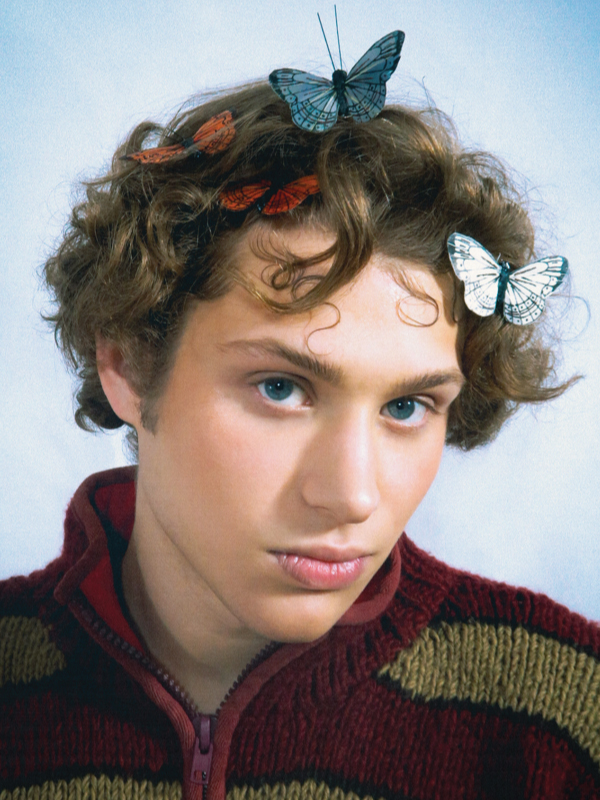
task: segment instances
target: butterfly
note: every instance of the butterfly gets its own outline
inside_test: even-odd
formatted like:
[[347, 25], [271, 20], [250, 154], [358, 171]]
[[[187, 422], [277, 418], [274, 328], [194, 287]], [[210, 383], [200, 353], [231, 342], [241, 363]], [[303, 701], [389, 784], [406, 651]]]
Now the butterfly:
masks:
[[208, 155], [219, 152], [227, 148], [235, 136], [235, 130], [232, 112], [227, 110], [210, 118], [207, 122], [203, 124], [193, 136], [175, 145], [147, 149], [124, 156], [124, 159], [136, 161], [143, 164], [159, 164], [168, 161], [181, 154], [189, 151], [193, 148]]
[[254, 204], [259, 211], [266, 215], [273, 215], [286, 212], [294, 208], [304, 201], [307, 197], [320, 191], [317, 175], [307, 175], [285, 185], [265, 179], [249, 184], [244, 184], [223, 190], [219, 196], [221, 204], [230, 211], [244, 211]]
[[479, 316], [489, 316], [495, 313], [501, 314], [509, 322], [519, 325], [527, 325], [536, 320], [544, 310], [546, 298], [561, 284], [568, 271], [568, 261], [560, 256], [551, 256], [514, 270], [504, 261], [496, 261], [484, 247], [471, 237], [458, 233], [452, 233], [447, 244], [450, 259], [455, 273], [465, 284], [464, 300], [468, 308]]
[[326, 131], [334, 125], [339, 115], [352, 118], [358, 122], [365, 122], [377, 116], [385, 104], [386, 83], [397, 67], [405, 35], [402, 31], [393, 31], [374, 43], [347, 74], [342, 68], [334, 69], [331, 80], [295, 69], [281, 69], [273, 71], [269, 77], [270, 86], [290, 106], [293, 122], [302, 129], [313, 132]]

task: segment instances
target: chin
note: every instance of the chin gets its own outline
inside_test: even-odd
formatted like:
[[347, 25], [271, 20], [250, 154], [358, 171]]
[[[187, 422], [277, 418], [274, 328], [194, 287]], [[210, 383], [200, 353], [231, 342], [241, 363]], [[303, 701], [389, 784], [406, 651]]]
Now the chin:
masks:
[[254, 626], [255, 630], [267, 639], [284, 643], [306, 643], [319, 639], [331, 630], [347, 610], [345, 606], [328, 613], [315, 613], [315, 609], [297, 608], [290, 614], [290, 609], [286, 608], [287, 603], [283, 603], [275, 617], [266, 618], [260, 623]]
[[271, 637], [273, 641], [289, 644], [298, 643], [307, 643], [317, 640], [329, 632], [335, 623], [327, 627], [324, 627], [307, 629], [305, 626], [293, 631], [286, 630], [282, 631], [278, 635]]

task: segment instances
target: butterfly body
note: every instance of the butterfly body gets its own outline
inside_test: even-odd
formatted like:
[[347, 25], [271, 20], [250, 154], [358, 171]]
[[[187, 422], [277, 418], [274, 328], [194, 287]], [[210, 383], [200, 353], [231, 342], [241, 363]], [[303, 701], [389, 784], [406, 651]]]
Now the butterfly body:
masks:
[[332, 127], [340, 116], [353, 118], [356, 122], [366, 122], [378, 115], [385, 103], [387, 81], [397, 67], [404, 38], [403, 31], [394, 31], [376, 42], [348, 72], [342, 69], [334, 70], [331, 80], [299, 70], [289, 69], [276, 70], [270, 74], [269, 80], [274, 91], [290, 106], [293, 122], [300, 127], [311, 132], [323, 132]]
[[546, 298], [561, 284], [568, 271], [568, 261], [560, 256], [551, 256], [513, 270], [507, 262], [497, 261], [478, 241], [459, 233], [453, 233], [448, 240], [448, 252], [455, 273], [465, 286], [464, 297], [466, 306], [479, 316], [490, 316], [495, 313], [501, 315], [509, 322], [519, 325], [526, 325], [535, 321], [544, 310]]
[[498, 280], [497, 298], [496, 301], [495, 313], [499, 314], [503, 313], [504, 304], [510, 271], [510, 267], [508, 263], [499, 260], [498, 264], [501, 271]]
[[347, 72], [341, 69], [339, 70], [335, 70], [332, 75], [332, 81], [336, 96], [338, 107], [338, 114], [344, 117], [348, 116], [348, 105], [344, 92], [347, 79]]

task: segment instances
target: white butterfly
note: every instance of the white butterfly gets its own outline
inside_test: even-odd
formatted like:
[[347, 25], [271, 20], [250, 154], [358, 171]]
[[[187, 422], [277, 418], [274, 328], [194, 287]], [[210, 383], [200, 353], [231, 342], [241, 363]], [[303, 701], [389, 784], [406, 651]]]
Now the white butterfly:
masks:
[[373, 44], [348, 73], [341, 69], [334, 69], [331, 80], [296, 69], [281, 69], [273, 71], [269, 77], [270, 84], [276, 93], [290, 105], [293, 122], [304, 130], [320, 132], [327, 130], [336, 123], [338, 116], [351, 117], [358, 122], [365, 122], [377, 116], [385, 104], [386, 90], [385, 84], [396, 68], [405, 36], [402, 31], [394, 31]]
[[544, 310], [546, 298], [561, 284], [568, 270], [568, 263], [565, 258], [558, 256], [547, 257], [512, 271], [509, 264], [503, 261], [497, 262], [485, 248], [471, 237], [458, 233], [452, 233], [447, 244], [450, 259], [455, 273], [465, 284], [464, 299], [468, 308], [479, 316], [489, 316], [495, 313], [502, 314], [507, 321], [519, 325], [527, 325], [536, 320]]

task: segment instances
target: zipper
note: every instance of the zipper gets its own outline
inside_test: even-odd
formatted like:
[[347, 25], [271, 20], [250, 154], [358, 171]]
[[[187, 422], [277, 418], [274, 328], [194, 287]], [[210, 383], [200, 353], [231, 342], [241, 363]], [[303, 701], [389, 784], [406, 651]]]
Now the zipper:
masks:
[[125, 653], [144, 668], [163, 685], [163, 686], [183, 708], [192, 722], [195, 717], [199, 715], [199, 711], [189, 696], [173, 678], [146, 654], [136, 648], [113, 631], [91, 607], [81, 604], [80, 609], [82, 617], [89, 625], [94, 634], [117, 649]]
[[257, 665], [268, 657], [281, 644], [274, 642], [270, 642], [248, 663], [234, 682], [221, 702], [214, 717], [201, 713], [196, 713], [192, 720], [196, 735], [190, 777], [192, 783], [201, 784], [203, 788], [203, 800], [207, 797], [213, 753], [213, 728], [212, 719], [216, 719], [220, 711], [231, 695], [244, 679]]
[[189, 696], [172, 677], [147, 655], [115, 633], [90, 606], [80, 605], [81, 614], [95, 635], [117, 649], [121, 650], [147, 670], [152, 676], [156, 678], [171, 695], [184, 709], [194, 728], [195, 736], [190, 779], [192, 783], [202, 785], [202, 798], [206, 800], [212, 762], [213, 748], [213, 728], [210, 716], [200, 712]]
[[213, 741], [211, 720], [210, 716], [203, 714], [198, 714], [192, 721], [196, 734], [191, 770], [190, 781], [196, 784], [201, 784], [203, 788], [203, 798], [206, 798], [209, 784], [213, 752]]
[[234, 682], [221, 702], [215, 715], [207, 715], [200, 712], [191, 698], [172, 677], [147, 655], [126, 641], [112, 630], [91, 607], [81, 604], [79, 607], [83, 618], [89, 625], [94, 634], [116, 648], [124, 652], [141, 665], [160, 682], [163, 686], [182, 707], [188, 716], [194, 728], [195, 737], [190, 778], [191, 783], [202, 785], [202, 797], [206, 800], [211, 771], [213, 752], [213, 723], [224, 705], [235, 690], [251, 671], [282, 645], [277, 642], [270, 642], [247, 664]]

